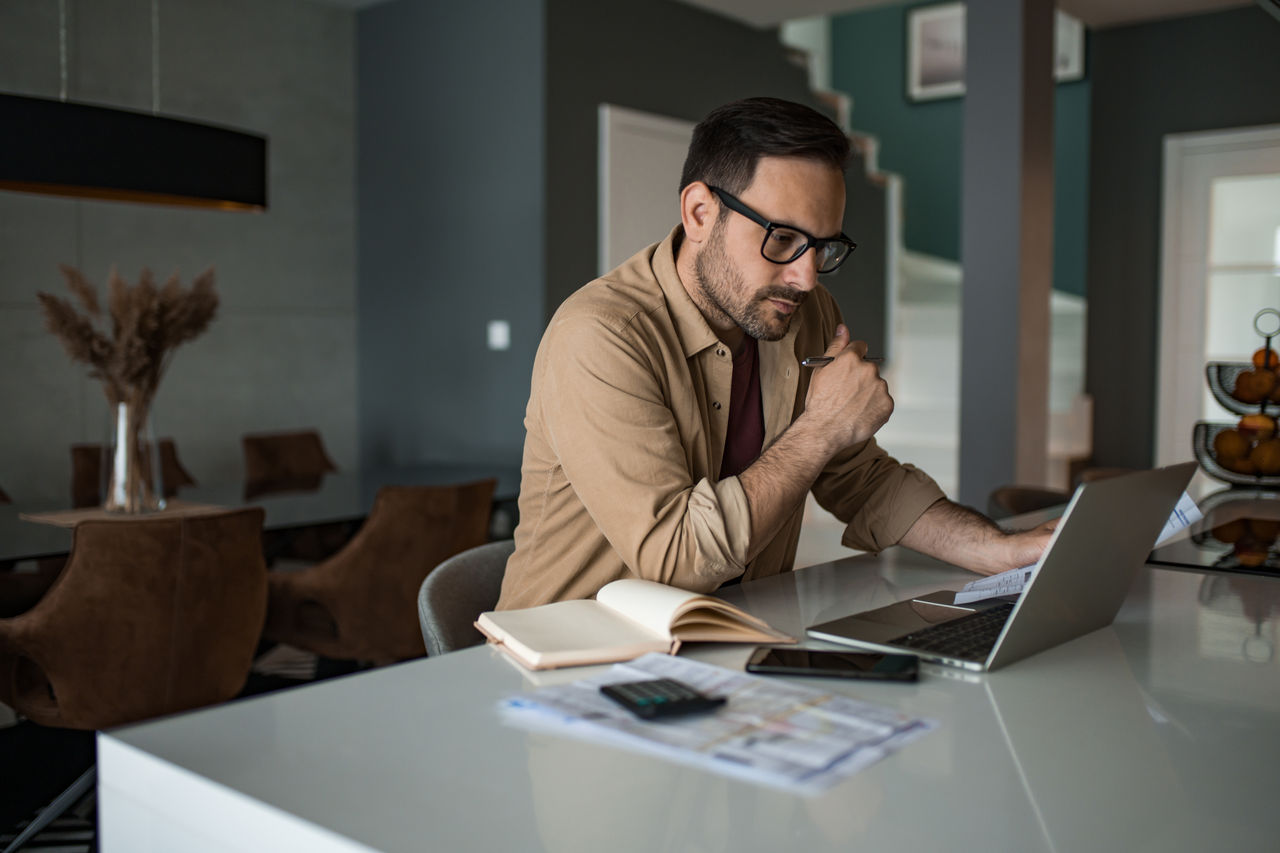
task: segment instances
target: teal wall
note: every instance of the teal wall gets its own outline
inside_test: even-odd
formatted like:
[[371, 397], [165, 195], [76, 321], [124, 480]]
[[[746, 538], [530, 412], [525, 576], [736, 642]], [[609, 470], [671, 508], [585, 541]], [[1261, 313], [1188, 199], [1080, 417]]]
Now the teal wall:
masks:
[[[959, 261], [961, 156], [963, 97], [915, 103], [907, 99], [905, 81], [907, 6], [898, 6], [832, 17], [832, 86], [853, 97], [852, 128], [878, 138], [880, 170], [898, 174], [903, 178], [904, 242], [907, 249]], [[1054, 288], [1083, 296], [1085, 286], [1090, 86], [1086, 72], [1085, 80], [1058, 85], [1055, 107], [1055, 227]]]

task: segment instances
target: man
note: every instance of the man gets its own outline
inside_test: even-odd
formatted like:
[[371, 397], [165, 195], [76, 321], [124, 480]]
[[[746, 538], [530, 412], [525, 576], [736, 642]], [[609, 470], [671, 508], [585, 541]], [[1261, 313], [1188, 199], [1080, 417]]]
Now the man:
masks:
[[[925, 473], [891, 459], [872, 438], [894, 409], [892, 400], [862, 341], [853, 341], [833, 298], [817, 279], [840, 265], [854, 246], [842, 232], [848, 139], [831, 121], [806, 106], [769, 98], [753, 98], [717, 108], [695, 128], [681, 181], [680, 223], [668, 237], [572, 295], [553, 316], [535, 358], [528, 406], [518, 525], [498, 607], [503, 610], [592, 595], [618, 577], [640, 577], [699, 592], [792, 569], [806, 492], [848, 525], [842, 543], [873, 552], [899, 543], [972, 570], [990, 573], [1033, 563], [1048, 542], [1048, 529], [1008, 535], [977, 513], [952, 503]], [[832, 359], [820, 367], [802, 367], [801, 360], [822, 354]]]

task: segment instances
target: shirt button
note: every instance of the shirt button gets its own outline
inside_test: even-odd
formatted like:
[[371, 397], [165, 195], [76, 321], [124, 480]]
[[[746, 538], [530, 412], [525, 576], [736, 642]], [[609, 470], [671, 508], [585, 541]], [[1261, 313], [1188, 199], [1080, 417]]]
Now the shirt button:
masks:
[[722, 357], [725, 355], [725, 351], [723, 348], [719, 348], [715, 351], [717, 355]]
[[718, 402], [713, 402], [712, 405], [714, 409], [719, 410], [722, 408], [720, 403]]

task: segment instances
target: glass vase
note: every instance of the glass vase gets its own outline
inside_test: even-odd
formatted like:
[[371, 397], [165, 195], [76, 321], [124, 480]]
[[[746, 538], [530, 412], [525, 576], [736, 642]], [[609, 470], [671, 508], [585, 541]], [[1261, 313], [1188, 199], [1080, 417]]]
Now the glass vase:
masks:
[[104, 509], [113, 512], [136, 514], [164, 509], [165, 501], [159, 477], [160, 468], [158, 446], [153, 433], [147, 408], [133, 402], [119, 402], [112, 411], [112, 425], [103, 465], [104, 485]]

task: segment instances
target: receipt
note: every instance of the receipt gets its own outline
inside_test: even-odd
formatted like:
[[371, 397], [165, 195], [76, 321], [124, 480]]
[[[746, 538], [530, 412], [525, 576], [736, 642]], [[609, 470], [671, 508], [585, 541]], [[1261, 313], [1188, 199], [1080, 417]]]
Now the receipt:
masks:
[[[1002, 596], [1019, 595], [1030, 580], [1040, 563], [1010, 570], [967, 583], [955, 596], [954, 604], [965, 604]], [[1203, 516], [1195, 502], [1184, 491], [1153, 547], [1159, 547], [1180, 531], [1200, 520]]]

